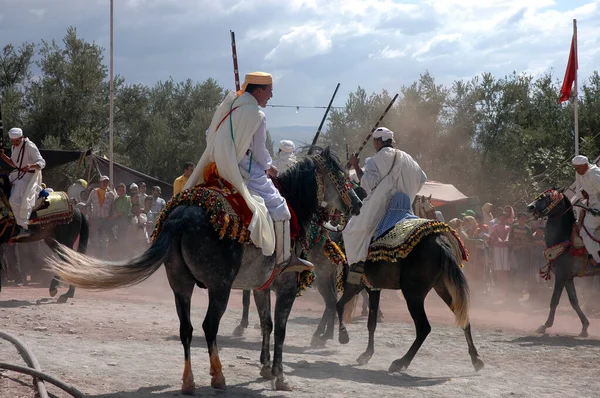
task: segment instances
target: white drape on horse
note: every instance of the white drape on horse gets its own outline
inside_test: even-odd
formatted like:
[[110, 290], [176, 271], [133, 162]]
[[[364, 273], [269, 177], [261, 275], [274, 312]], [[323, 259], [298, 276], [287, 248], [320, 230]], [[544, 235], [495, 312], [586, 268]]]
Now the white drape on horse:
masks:
[[409, 198], [411, 204], [425, 182], [423, 178], [424, 174], [420, 167], [409, 154], [397, 149], [387, 147], [382, 149], [372, 157], [371, 161], [375, 163], [380, 177], [385, 176], [372, 188], [372, 182], [365, 184], [361, 182], [362, 185], [372, 189], [364, 201], [359, 215], [352, 217], [343, 233], [344, 245], [348, 264], [353, 264], [357, 262], [366, 260], [370, 243], [378, 225], [384, 216], [389, 201], [396, 192], [404, 192]]
[[[232, 91], [218, 107], [213, 117], [207, 136], [207, 146], [193, 173], [188, 180], [184, 189], [190, 188], [199, 183], [203, 182], [203, 172], [205, 167], [212, 162], [215, 162], [220, 176], [233, 185], [243, 197], [253, 215], [249, 226], [250, 236], [254, 244], [262, 249], [262, 253], [267, 256], [273, 255], [275, 248], [275, 239], [273, 223], [263, 200], [260, 196], [251, 193], [245, 185], [238, 165], [248, 150], [251, 140], [261, 123], [264, 116], [259, 110], [258, 105], [254, 97], [247, 93], [239, 97]], [[234, 110], [228, 115], [233, 108]]]

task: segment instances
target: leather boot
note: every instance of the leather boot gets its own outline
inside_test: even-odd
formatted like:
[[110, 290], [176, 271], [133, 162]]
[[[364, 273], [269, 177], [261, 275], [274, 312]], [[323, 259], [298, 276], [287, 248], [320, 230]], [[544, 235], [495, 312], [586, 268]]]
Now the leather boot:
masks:
[[308, 261], [300, 259], [291, 250], [291, 242], [289, 220], [284, 221], [274, 221], [276, 240], [276, 266], [280, 271], [280, 273], [289, 272], [301, 272], [314, 269], [314, 265]]

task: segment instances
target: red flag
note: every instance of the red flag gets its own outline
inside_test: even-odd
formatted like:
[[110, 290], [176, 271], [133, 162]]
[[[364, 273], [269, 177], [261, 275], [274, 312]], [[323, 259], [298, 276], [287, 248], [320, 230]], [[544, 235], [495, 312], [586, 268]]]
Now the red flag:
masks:
[[576, 76], [576, 71], [578, 68], [578, 64], [576, 47], [575, 42], [575, 36], [573, 36], [570, 51], [567, 67], [563, 83], [561, 90], [561, 95], [559, 99], [559, 103], [566, 101], [570, 98], [574, 81]]

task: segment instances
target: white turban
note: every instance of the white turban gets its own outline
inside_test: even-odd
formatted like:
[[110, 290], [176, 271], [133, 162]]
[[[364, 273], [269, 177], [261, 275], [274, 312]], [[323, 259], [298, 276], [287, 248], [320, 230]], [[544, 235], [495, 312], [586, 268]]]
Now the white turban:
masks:
[[15, 139], [19, 138], [23, 136], [23, 132], [22, 129], [18, 128], [11, 128], [8, 133], [10, 139]]
[[281, 142], [280, 140], [279, 149], [283, 152], [290, 153], [294, 152], [295, 148], [295, 144], [292, 141], [288, 140], [282, 140]]
[[138, 189], [138, 185], [134, 183], [132, 183], [129, 188], [131, 190], [135, 188], [136, 189]]
[[572, 159], [572, 164], [576, 166], [585, 165], [589, 164], [589, 161], [587, 157], [586, 156], [578, 155]]
[[108, 176], [104, 175], [102, 175], [101, 177], [100, 175], [99, 181], [102, 182], [108, 180], [110, 180]]
[[378, 127], [373, 134], [373, 138], [379, 138], [385, 141], [389, 140], [393, 140], [394, 136], [394, 133], [390, 130], [384, 127]]

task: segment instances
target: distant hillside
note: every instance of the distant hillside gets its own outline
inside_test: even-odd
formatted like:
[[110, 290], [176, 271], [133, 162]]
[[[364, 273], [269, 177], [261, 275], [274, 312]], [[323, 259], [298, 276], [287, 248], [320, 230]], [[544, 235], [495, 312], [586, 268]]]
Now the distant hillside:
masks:
[[297, 147], [300, 146], [310, 145], [318, 127], [319, 126], [280, 126], [278, 127], [269, 127], [268, 129], [274, 144], [274, 153], [276, 153], [280, 141], [286, 139], [291, 140], [295, 143]]

